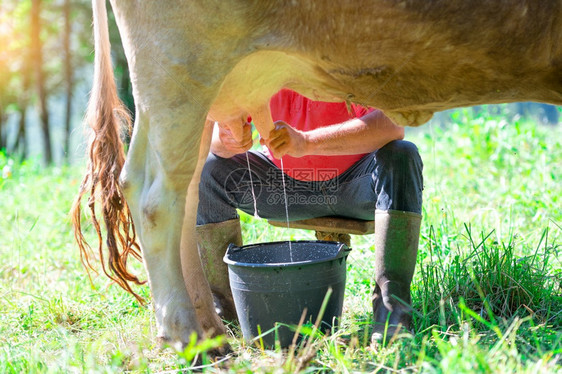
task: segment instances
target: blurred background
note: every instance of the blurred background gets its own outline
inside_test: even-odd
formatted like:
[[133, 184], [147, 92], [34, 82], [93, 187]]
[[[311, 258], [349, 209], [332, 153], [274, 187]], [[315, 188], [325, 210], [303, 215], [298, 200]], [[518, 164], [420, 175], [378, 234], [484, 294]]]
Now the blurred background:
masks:
[[[82, 121], [88, 98], [93, 72], [93, 45], [91, 0], [0, 0], [0, 149], [13, 158], [22, 159], [32, 158], [41, 159], [44, 165], [72, 163], [83, 158], [85, 140]], [[109, 17], [113, 59], [119, 94], [133, 113], [134, 107], [127, 65], [113, 17], [110, 12]]]
[[[82, 159], [84, 151], [84, 134], [82, 122], [92, 78], [93, 46], [91, 22], [91, 4], [89, 0], [0, 0], [0, 150], [15, 159], [40, 159], [43, 165], [74, 163]], [[505, 115], [509, 121], [517, 117], [525, 117], [539, 123], [554, 125], [559, 124], [560, 108], [540, 103], [516, 103], [498, 106], [486, 106], [485, 111], [489, 114]], [[134, 114], [134, 106], [128, 69], [110, 7], [108, 6], [114, 68], [120, 96]], [[453, 112], [439, 113], [433, 121], [445, 125], [452, 120]], [[472, 107], [475, 117], [483, 108]]]

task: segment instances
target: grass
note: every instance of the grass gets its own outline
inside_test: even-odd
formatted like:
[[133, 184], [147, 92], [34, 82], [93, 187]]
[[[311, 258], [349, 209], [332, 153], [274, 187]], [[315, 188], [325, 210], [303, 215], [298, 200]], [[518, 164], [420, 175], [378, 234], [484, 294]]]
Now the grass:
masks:
[[[254, 372], [379, 372], [562, 373], [562, 213], [560, 209], [562, 192], [562, 127], [542, 127], [517, 118], [508, 121], [484, 108], [477, 114], [469, 109], [448, 113], [446, 126], [435, 122], [408, 133], [407, 138], [417, 143], [425, 163], [424, 214], [417, 267], [412, 288], [415, 334], [384, 347], [370, 345], [370, 298], [373, 250], [373, 236], [352, 237], [342, 329], [335, 335], [310, 339], [308, 346], [290, 353], [244, 342], [237, 327], [229, 325], [233, 335], [229, 340], [236, 353], [220, 364], [205, 368], [209, 371]], [[193, 344], [181, 354], [156, 346], [153, 312], [101, 276], [92, 275], [92, 287], [84, 270], [69, 226], [68, 211], [82, 174], [80, 167], [40, 168], [38, 161], [15, 162], [0, 153], [0, 255], [0, 372], [175, 372], [189, 369], [193, 355], [207, 347]], [[313, 233], [271, 227], [248, 216], [243, 216], [245, 242], [313, 238]], [[150, 289], [141, 286], [138, 291], [148, 298]], [[135, 264], [135, 269], [142, 274], [142, 265]]]

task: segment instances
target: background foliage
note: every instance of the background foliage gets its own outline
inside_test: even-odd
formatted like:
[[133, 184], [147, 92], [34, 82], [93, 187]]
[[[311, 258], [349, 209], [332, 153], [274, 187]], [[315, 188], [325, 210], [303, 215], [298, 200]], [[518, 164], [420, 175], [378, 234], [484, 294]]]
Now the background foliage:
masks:
[[[19, 159], [33, 157], [42, 158], [44, 164], [72, 162], [76, 158], [82, 158], [84, 140], [80, 128], [92, 77], [93, 46], [91, 22], [92, 13], [90, 2], [85, 0], [1, 0], [0, 5], [0, 149]], [[122, 99], [133, 112], [134, 107], [126, 62], [112, 13], [109, 14], [109, 21], [116, 77]]]
[[[236, 353], [221, 363], [206, 367], [212, 371], [224, 370], [248, 372], [336, 371], [472, 372], [562, 372], [562, 271], [561, 258], [562, 214], [560, 210], [562, 191], [562, 130], [558, 124], [560, 108], [531, 103], [465, 108], [438, 114], [427, 126], [408, 130], [407, 137], [418, 145], [425, 164], [424, 216], [418, 263], [413, 285], [415, 335], [383, 348], [369, 344], [373, 236], [352, 237], [344, 315], [341, 332], [331, 337], [314, 337], [308, 346], [293, 353], [264, 349], [257, 344], [244, 342], [236, 325], [231, 325], [230, 343]], [[0, 372], [152, 372], [189, 370], [193, 355], [207, 348], [193, 345], [182, 352], [157, 348], [153, 312], [104, 278], [93, 273], [91, 284], [81, 262], [69, 225], [68, 212], [83, 171], [81, 121], [92, 76], [91, 10], [88, 0], [0, 0], [0, 230]], [[312, 233], [274, 228], [249, 216], [243, 216], [244, 242], [314, 238]], [[117, 83], [128, 107], [133, 108], [128, 71], [114, 23], [110, 27]], [[138, 291], [149, 299], [149, 288], [141, 287]], [[144, 272], [141, 263], [132, 265], [139, 274]]]

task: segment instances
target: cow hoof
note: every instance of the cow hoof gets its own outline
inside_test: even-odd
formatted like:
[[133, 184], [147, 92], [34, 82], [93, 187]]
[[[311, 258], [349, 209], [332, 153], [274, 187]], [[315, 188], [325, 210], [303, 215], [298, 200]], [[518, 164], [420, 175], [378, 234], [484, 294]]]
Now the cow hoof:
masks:
[[[194, 347], [192, 342], [187, 344], [182, 342], [174, 341], [164, 337], [158, 337], [158, 345], [160, 349], [170, 348], [180, 356], [187, 355], [192, 358], [188, 364], [195, 368], [210, 362], [214, 363], [221, 361], [233, 353], [233, 349], [227, 341], [223, 339], [223, 344], [217, 347], [203, 351], [205, 352], [199, 351], [200, 345], [204, 340], [198, 339], [197, 343]], [[202, 360], [205, 356], [206, 360]]]
[[166, 348], [170, 348], [175, 351], [181, 351], [186, 348], [186, 343], [180, 341], [176, 339], [172, 339], [168, 337], [162, 336], [157, 336], [156, 339], [157, 345], [160, 350], [162, 350]]
[[[160, 336], [156, 338], [157, 340], [157, 344], [160, 349], [171, 348], [176, 351], [184, 351], [192, 342], [182, 342], [165, 337]], [[229, 343], [225, 339], [223, 344], [218, 347], [208, 350], [207, 353], [210, 357], [214, 358], [218, 358], [223, 357], [233, 352], [233, 351]], [[198, 342], [199, 344], [202, 340], [198, 338]]]
[[166, 304], [155, 304], [155, 313], [158, 330], [157, 337], [160, 343], [171, 347], [175, 349], [181, 349], [193, 339], [193, 335], [199, 338], [205, 335], [200, 322], [197, 318], [195, 311], [185, 307], [189, 300], [185, 303], [179, 302], [182, 296], [187, 296], [187, 293], [173, 295], [168, 299], [171, 301]]
[[222, 358], [234, 352], [232, 348], [228, 342], [226, 342], [221, 346], [208, 351], [207, 354], [212, 360], [217, 360]]
[[[204, 336], [209, 337], [216, 337], [222, 335], [226, 335], [227, 333], [226, 327], [222, 321], [218, 314], [213, 311], [201, 319], [201, 325], [204, 332]], [[198, 315], [202, 315], [199, 312]]]

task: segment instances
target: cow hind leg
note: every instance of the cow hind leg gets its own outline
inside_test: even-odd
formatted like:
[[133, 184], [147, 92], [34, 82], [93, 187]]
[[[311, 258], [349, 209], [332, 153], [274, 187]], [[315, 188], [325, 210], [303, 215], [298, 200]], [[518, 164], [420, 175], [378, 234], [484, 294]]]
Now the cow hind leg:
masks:
[[210, 334], [223, 333], [223, 331], [213, 331], [217, 326], [222, 325], [219, 316], [215, 313], [209, 313], [209, 309], [214, 309], [214, 305], [208, 297], [207, 293], [210, 288], [203, 271], [195, 237], [195, 231], [200, 175], [208, 155], [213, 129], [213, 123], [208, 121], [203, 131], [199, 152], [199, 156], [196, 169], [189, 185], [182, 231], [181, 252], [182, 268], [186, 287], [195, 307], [197, 315], [205, 331]]
[[[144, 113], [137, 111], [137, 121], [127, 160], [122, 173], [122, 182], [140, 240], [144, 261], [153, 298], [159, 338], [167, 342], [184, 344], [190, 341], [190, 335], [195, 332], [200, 338], [208, 332], [214, 335], [225, 333], [224, 326], [214, 311], [210, 289], [205, 281], [199, 260], [195, 256], [197, 250], [194, 241], [184, 240], [185, 251], [190, 254], [192, 274], [189, 287], [197, 289], [197, 299], [193, 300], [187, 291], [182, 273], [180, 253], [181, 234], [185, 216], [188, 218], [194, 214], [185, 215], [186, 195], [198, 161], [198, 145], [203, 126], [205, 110], [185, 104], [171, 111]], [[196, 223], [188, 219], [187, 225]]]

